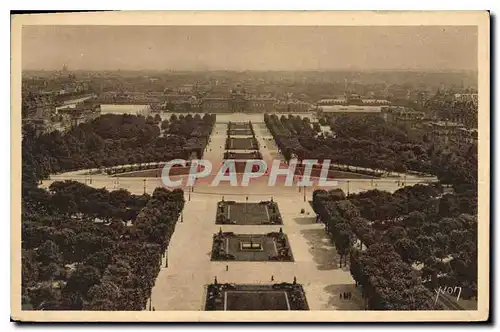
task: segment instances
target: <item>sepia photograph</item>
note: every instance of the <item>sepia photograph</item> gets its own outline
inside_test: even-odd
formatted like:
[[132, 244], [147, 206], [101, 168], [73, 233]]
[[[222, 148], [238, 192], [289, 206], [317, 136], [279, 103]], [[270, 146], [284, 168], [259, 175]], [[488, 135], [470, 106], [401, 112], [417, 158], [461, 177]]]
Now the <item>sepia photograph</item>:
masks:
[[12, 15], [11, 142], [12, 155], [11, 278], [11, 318], [16, 321], [243, 322], [486, 321], [490, 314], [490, 18], [488, 12], [115, 12]]

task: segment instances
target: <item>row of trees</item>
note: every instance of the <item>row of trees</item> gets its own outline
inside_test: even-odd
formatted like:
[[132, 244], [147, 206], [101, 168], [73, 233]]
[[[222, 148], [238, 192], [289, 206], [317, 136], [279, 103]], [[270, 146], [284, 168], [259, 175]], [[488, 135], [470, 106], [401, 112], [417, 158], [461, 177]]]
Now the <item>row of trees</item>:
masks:
[[[410, 265], [403, 261], [395, 251], [393, 247], [377, 243], [373, 236], [374, 231], [370, 229], [368, 220], [361, 218], [356, 206], [351, 203], [340, 188], [329, 192], [322, 190], [315, 191], [313, 195], [313, 207], [325, 224], [341, 258], [340, 263], [350, 254], [350, 269], [355, 282], [363, 287], [362, 291], [366, 307], [372, 310], [427, 310], [433, 308], [431, 300], [432, 294], [423, 285], [417, 274], [412, 270]], [[357, 247], [358, 242], [361, 246]], [[368, 246], [367, 250], [363, 247]]]
[[[392, 308], [389, 304], [398, 302], [401, 309], [417, 306], [428, 310], [427, 302], [405, 303], [391, 297], [390, 301], [380, 295], [374, 284], [375, 279], [380, 285], [391, 284], [395, 279], [398, 286], [402, 287], [398, 292], [408, 288], [408, 284], [398, 282], [405, 274], [415, 288], [414, 299], [424, 293], [420, 290], [422, 283], [432, 289], [442, 285], [455, 287], [459, 286], [465, 289], [463, 297], [472, 297], [476, 295], [477, 289], [477, 220], [473, 204], [458, 205], [462, 193], [442, 195], [440, 186], [418, 185], [397, 190], [394, 194], [374, 190], [346, 197], [340, 189], [330, 191], [318, 190], [313, 193], [313, 207], [319, 217], [324, 222], [342, 260], [350, 254], [350, 265], [353, 278], [362, 285], [370, 308]], [[397, 256], [394, 271], [401, 271], [400, 275], [385, 276], [378, 268], [385, 268], [392, 259]], [[413, 270], [419, 271], [420, 283], [414, 280]]]
[[23, 199], [22, 240], [22, 284], [23, 306], [38, 310], [144, 310], [161, 265], [161, 258], [167, 247], [184, 204], [184, 196], [181, 190], [169, 191], [163, 188], [157, 188], [152, 195], [132, 195], [125, 190], [109, 192], [103, 189], [95, 189], [76, 182], [54, 182], [49, 191], [33, 188]]
[[372, 245], [365, 251], [357, 250], [353, 250], [350, 261], [350, 271], [356, 283], [363, 286], [362, 292], [365, 299], [367, 307], [372, 310], [435, 310], [433, 293], [423, 285], [417, 272], [413, 270], [409, 265], [402, 261], [400, 257], [389, 244], [381, 243]]
[[426, 140], [425, 136], [413, 130], [406, 130], [390, 124], [377, 116], [354, 117], [350, 116], [339, 116], [331, 126], [336, 137], [320, 135], [318, 126], [311, 125], [309, 119], [291, 116], [279, 118], [275, 115], [265, 115], [264, 121], [274, 138], [284, 157], [288, 160], [295, 156], [300, 160], [305, 159], [317, 159], [321, 161], [329, 158], [333, 163], [344, 164], [388, 171], [406, 172], [410, 170], [437, 175], [441, 182], [455, 185], [466, 184], [477, 185], [477, 147], [473, 145], [464, 148], [456, 146], [438, 147]]
[[[158, 119], [124, 115], [102, 116], [91, 123], [81, 125], [64, 134], [57, 132], [37, 137], [27, 127], [23, 133], [22, 210], [22, 285], [23, 307], [38, 310], [143, 310], [160, 268], [162, 256], [167, 246], [184, 203], [182, 190], [169, 191], [158, 187], [152, 195], [133, 195], [125, 190], [110, 191], [90, 187], [74, 181], [55, 182], [46, 190], [37, 187], [38, 181], [53, 172], [82, 165], [70, 161], [87, 159], [87, 154], [103, 153], [98, 163], [103, 164], [118, 162], [112, 157], [127, 150], [138, 154], [141, 146], [137, 142], [146, 137], [157, 144], [163, 137], [159, 135]], [[204, 136], [211, 130], [215, 119], [209, 116], [195, 118], [171, 119], [172, 126], [190, 126], [193, 121]], [[167, 139], [191, 139], [176, 135], [168, 135]], [[160, 145], [166, 151], [172, 147]], [[140, 151], [148, 151], [148, 144]], [[92, 165], [83, 163], [87, 167]]]
[[193, 116], [189, 115], [177, 117], [173, 116], [167, 124], [163, 122], [161, 126], [168, 129], [161, 132], [159, 123], [154, 118], [132, 115], [118, 115], [106, 114], [90, 122], [84, 123], [64, 133], [57, 131], [36, 136], [32, 127], [24, 126], [22, 152], [23, 168], [32, 173], [25, 175], [34, 178], [45, 178], [54, 173], [81, 169], [105, 167], [127, 164], [135, 164], [151, 162], [166, 161], [176, 158], [188, 159], [193, 152], [201, 158], [205, 149], [215, 121], [215, 115]]
[[420, 265], [423, 278], [433, 288], [439, 285], [460, 286], [468, 290], [464, 296], [475, 296], [477, 289], [477, 197], [473, 191], [465, 191], [452, 194], [438, 194], [435, 188], [426, 188], [422, 185], [400, 189], [393, 194], [371, 191], [349, 197], [350, 201], [360, 209], [360, 216], [371, 219], [369, 228], [373, 231], [372, 241], [390, 243], [406, 263]]

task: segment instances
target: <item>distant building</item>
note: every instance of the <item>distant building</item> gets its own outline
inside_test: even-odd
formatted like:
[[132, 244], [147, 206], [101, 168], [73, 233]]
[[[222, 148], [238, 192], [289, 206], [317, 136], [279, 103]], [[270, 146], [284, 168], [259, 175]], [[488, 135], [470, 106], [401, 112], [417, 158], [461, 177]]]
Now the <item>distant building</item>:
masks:
[[477, 144], [478, 140], [478, 131], [477, 129], [459, 128], [458, 131], [458, 143], [462, 145], [473, 144]]
[[358, 117], [363, 117], [372, 115], [383, 116], [382, 110], [382, 106], [369, 106], [347, 105], [329, 105], [327, 106], [318, 106], [316, 107], [318, 117], [327, 117], [330, 123], [335, 122], [337, 118], [345, 116]]
[[420, 122], [424, 120], [427, 115], [423, 112], [416, 111], [411, 108], [398, 106], [392, 107], [382, 107], [383, 117], [386, 121], [398, 123], [407, 123], [413, 126], [415, 124]]
[[383, 99], [367, 98], [363, 98], [357, 94], [346, 94], [342, 97], [338, 97], [330, 99], [323, 99], [317, 102], [317, 106], [339, 105], [352, 106], [350, 105], [361, 106], [377, 106], [390, 105], [391, 103], [390, 101]]
[[461, 145], [461, 144], [472, 143], [477, 142], [477, 130], [474, 129], [472, 130], [465, 128], [462, 124], [454, 122], [442, 121], [435, 122], [431, 122], [426, 124], [427, 130], [429, 131], [431, 140], [442, 144], [449, 144], [453, 143]]
[[287, 101], [278, 101], [274, 106], [276, 112], [298, 113], [302, 112], [306, 112], [312, 110], [314, 108], [312, 104], [303, 101], [297, 100], [291, 100]]
[[99, 95], [98, 101], [102, 104], [121, 104], [140, 105], [159, 104], [165, 100], [165, 95], [161, 92], [148, 92], [150, 93], [136, 92], [129, 91], [121, 93], [113, 92], [106, 92]]
[[391, 103], [390, 101], [383, 99], [362, 99], [362, 105], [390, 105]]
[[236, 112], [249, 113], [254, 112], [261, 113], [272, 112], [276, 109], [274, 107], [277, 101], [275, 98], [268, 95], [262, 96], [255, 96], [247, 94], [245, 89], [241, 85], [237, 85], [235, 88], [231, 89], [229, 95], [209, 95], [202, 98], [201, 103], [201, 109], [205, 112]]
[[316, 104], [324, 106], [325, 105], [347, 105], [347, 99], [343, 98], [335, 98], [331, 99], [323, 99], [317, 102], [319, 103]]
[[193, 93], [194, 89], [194, 85], [192, 84], [186, 84], [184, 85], [183, 85], [178, 88], [178, 92], [181, 93]]
[[324, 106], [318, 104], [317, 109], [320, 113], [327, 114], [341, 114], [343, 113], [348, 114], [352, 113], [375, 114], [379, 114], [383, 111], [381, 106], [369, 106], [347, 105], [328, 105]]
[[257, 97], [249, 97], [247, 98], [249, 103], [248, 107], [250, 107], [248, 111], [253, 112], [266, 113], [273, 112], [275, 109], [275, 105], [277, 102], [276, 98], [275, 98], [268, 96], [261, 96]]
[[478, 100], [478, 94], [476, 93], [459, 93], [454, 95], [454, 99], [455, 101], [464, 102], [472, 102], [477, 108]]
[[77, 126], [82, 123], [93, 120], [101, 115], [101, 106], [93, 100], [87, 101], [87, 100], [77, 105], [73, 108], [66, 108], [58, 109], [57, 114], [61, 116], [62, 120], [67, 126], [72, 127]]

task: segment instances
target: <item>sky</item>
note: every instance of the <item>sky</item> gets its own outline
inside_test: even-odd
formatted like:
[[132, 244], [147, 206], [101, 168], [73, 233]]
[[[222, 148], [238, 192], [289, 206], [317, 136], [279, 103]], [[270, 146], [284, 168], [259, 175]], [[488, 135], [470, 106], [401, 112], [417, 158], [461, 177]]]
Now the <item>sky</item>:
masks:
[[458, 70], [477, 70], [477, 28], [464, 26], [416, 26], [412, 27], [336, 26], [306, 27], [288, 26], [23, 26], [22, 59], [23, 70], [60, 70], [65, 63], [69, 70], [221, 70], [429, 70], [437, 71]]

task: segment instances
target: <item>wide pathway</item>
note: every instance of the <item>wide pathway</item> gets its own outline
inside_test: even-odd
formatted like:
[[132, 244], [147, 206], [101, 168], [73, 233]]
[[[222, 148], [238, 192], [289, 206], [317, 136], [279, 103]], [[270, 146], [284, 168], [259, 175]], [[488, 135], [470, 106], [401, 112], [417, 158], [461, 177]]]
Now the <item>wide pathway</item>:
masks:
[[[288, 236], [295, 262], [211, 262], [210, 257], [213, 234], [217, 233], [221, 226], [215, 224], [216, 206], [221, 197], [204, 195], [194, 193], [186, 204], [182, 222], [178, 223], [168, 250], [168, 267], [162, 267], [152, 293], [152, 306], [157, 310], [203, 310], [206, 285], [213, 282], [216, 276], [219, 282], [262, 284], [270, 284], [272, 275], [275, 282], [292, 282], [294, 275], [304, 287], [309, 305], [311, 310], [354, 310], [362, 308], [362, 300], [358, 289], [354, 288], [354, 282], [347, 268], [339, 268], [339, 257], [325, 232], [322, 224], [315, 223], [314, 213], [308, 203], [301, 202], [300, 193], [294, 197], [286, 196], [274, 198], [278, 205], [284, 221], [283, 226], [267, 226], [226, 225], [222, 226], [223, 231], [231, 231], [237, 233], [262, 233], [276, 231], [281, 227]], [[349, 301], [340, 299], [340, 292], [352, 291], [353, 299]], [[251, 202], [270, 199], [267, 196], [253, 196]], [[241, 196], [225, 195], [226, 200], [242, 200]], [[299, 213], [303, 207], [305, 214]]]
[[[222, 226], [215, 224], [217, 202], [223, 198], [216, 192], [223, 187], [212, 187], [211, 192], [205, 187], [197, 185], [194, 192], [187, 195], [182, 221], [178, 223], [168, 249], [168, 266], [164, 263], [152, 291], [151, 302], [156, 311], [167, 310], [203, 310], [206, 287], [216, 276], [219, 283], [268, 284], [278, 282], [292, 282], [294, 277], [304, 286], [310, 310], [354, 310], [362, 308], [362, 299], [347, 268], [339, 268], [339, 257], [324, 229], [323, 225], [315, 222], [315, 215], [309, 203], [304, 201], [303, 194], [298, 192], [298, 188], [285, 188], [281, 187], [267, 188], [273, 195], [273, 199], [277, 202], [283, 218], [283, 226], [226, 225]], [[288, 236], [295, 262], [212, 262], [210, 258], [212, 245], [212, 236], [220, 229], [237, 233], [257, 234], [278, 231], [280, 226]], [[245, 201], [242, 195], [250, 195], [249, 202], [257, 202], [270, 199], [269, 194], [263, 193], [267, 184], [260, 181], [245, 188], [225, 186], [223, 192], [225, 200]], [[221, 158], [225, 139], [225, 128], [223, 124], [217, 124], [204, 158], [211, 159]], [[350, 301], [340, 299], [340, 292], [352, 291], [353, 297]], [[256, 131], [259, 141], [265, 129], [259, 126]], [[301, 208], [305, 211], [302, 215]]]

